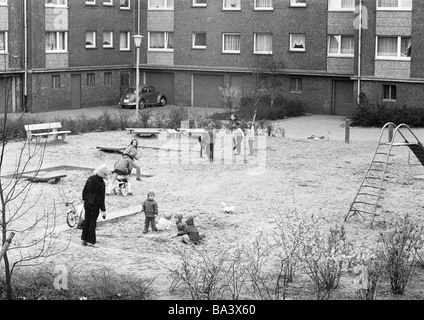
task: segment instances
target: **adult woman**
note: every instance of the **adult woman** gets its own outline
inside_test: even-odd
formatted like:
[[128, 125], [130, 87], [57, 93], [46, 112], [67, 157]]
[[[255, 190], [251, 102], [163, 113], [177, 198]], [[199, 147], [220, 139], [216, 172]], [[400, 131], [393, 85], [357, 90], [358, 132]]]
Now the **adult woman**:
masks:
[[82, 192], [82, 198], [84, 202], [85, 216], [85, 221], [81, 237], [82, 243], [85, 246], [93, 246], [96, 242], [96, 223], [100, 209], [103, 213], [103, 218], [106, 219], [105, 194], [105, 184], [104, 179], [106, 179], [110, 172], [105, 164], [99, 166], [87, 180]]
[[135, 178], [139, 181], [141, 181], [141, 171], [140, 167], [136, 162], [135, 164], [135, 160], [139, 160], [137, 156], [138, 148], [138, 143], [137, 139], [133, 139], [124, 152], [123, 155], [127, 154], [128, 155], [132, 158], [133, 162], [133, 168], [137, 169], [136, 170], [137, 178]]

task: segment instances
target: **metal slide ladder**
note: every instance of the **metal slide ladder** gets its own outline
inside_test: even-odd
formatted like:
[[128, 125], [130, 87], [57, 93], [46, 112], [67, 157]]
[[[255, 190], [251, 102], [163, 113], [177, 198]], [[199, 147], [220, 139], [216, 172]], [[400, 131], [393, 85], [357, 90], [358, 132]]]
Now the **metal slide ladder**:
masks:
[[[389, 177], [390, 157], [394, 155], [391, 153], [392, 147], [401, 146], [408, 146], [424, 167], [424, 147], [412, 131], [408, 125], [404, 124], [397, 126], [392, 122], [388, 122], [383, 126], [377, 146], [371, 163], [366, 172], [364, 177], [346, 216], [345, 221], [350, 217], [358, 214], [364, 218], [364, 215], [372, 215], [371, 229], [375, 218], [377, 209], [381, 207], [381, 200], [383, 200], [382, 192], [385, 191], [383, 184]], [[409, 133], [416, 142], [410, 143], [400, 129], [405, 129]], [[382, 142], [383, 132], [389, 128], [389, 137], [388, 142]], [[403, 142], [395, 142], [395, 137], [398, 132], [403, 139]], [[392, 129], [395, 128], [391, 137]]]

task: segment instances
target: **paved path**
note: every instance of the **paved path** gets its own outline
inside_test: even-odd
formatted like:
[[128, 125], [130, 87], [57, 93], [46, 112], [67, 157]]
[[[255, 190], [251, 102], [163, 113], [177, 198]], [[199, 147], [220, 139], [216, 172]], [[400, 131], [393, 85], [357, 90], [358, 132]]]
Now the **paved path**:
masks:
[[[285, 137], [300, 139], [306, 139], [311, 135], [328, 137], [331, 140], [340, 140], [345, 141], [345, 121], [346, 117], [342, 116], [310, 115], [300, 117], [290, 118], [273, 122], [274, 125], [285, 129]], [[381, 134], [381, 128], [376, 128], [350, 127], [350, 141], [373, 141], [378, 142]], [[424, 128], [411, 129], [421, 142], [424, 143]]]

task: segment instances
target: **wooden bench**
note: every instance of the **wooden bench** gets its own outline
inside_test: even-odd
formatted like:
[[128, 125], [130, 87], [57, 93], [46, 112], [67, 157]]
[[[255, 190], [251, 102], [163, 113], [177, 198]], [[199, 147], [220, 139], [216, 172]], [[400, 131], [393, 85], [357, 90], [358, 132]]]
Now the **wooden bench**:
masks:
[[183, 133], [190, 135], [188, 136], [195, 135], [204, 135], [202, 134], [206, 131], [203, 129], [195, 129], [183, 128], [179, 128], [178, 130]]
[[63, 127], [60, 122], [53, 122], [55, 123], [32, 124], [24, 126], [27, 133], [27, 138], [30, 142], [33, 139], [35, 139], [37, 143], [40, 142], [41, 138], [51, 136], [56, 140], [58, 140], [58, 137], [61, 137], [61, 140], [64, 141], [68, 133], [71, 133], [71, 131], [57, 131]]
[[126, 129], [128, 133], [132, 133], [140, 136], [144, 135], [145, 136], [150, 136], [157, 135], [164, 129], [158, 128], [126, 128]]
[[114, 153], [118, 153], [122, 154], [126, 148], [127, 147], [109, 147], [101, 146], [97, 146], [97, 149], [101, 150], [99, 151]]

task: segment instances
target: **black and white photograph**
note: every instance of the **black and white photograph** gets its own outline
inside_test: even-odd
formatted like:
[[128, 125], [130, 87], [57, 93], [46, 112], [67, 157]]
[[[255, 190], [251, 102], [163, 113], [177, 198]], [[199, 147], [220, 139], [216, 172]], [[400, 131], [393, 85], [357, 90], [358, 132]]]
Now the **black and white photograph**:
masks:
[[151, 301], [159, 317], [177, 316], [202, 318], [232, 315], [255, 318], [283, 308], [282, 300], [301, 301], [424, 300], [424, 0], [0, 0], [0, 300], [39, 300], [136, 301], [149, 308]]

